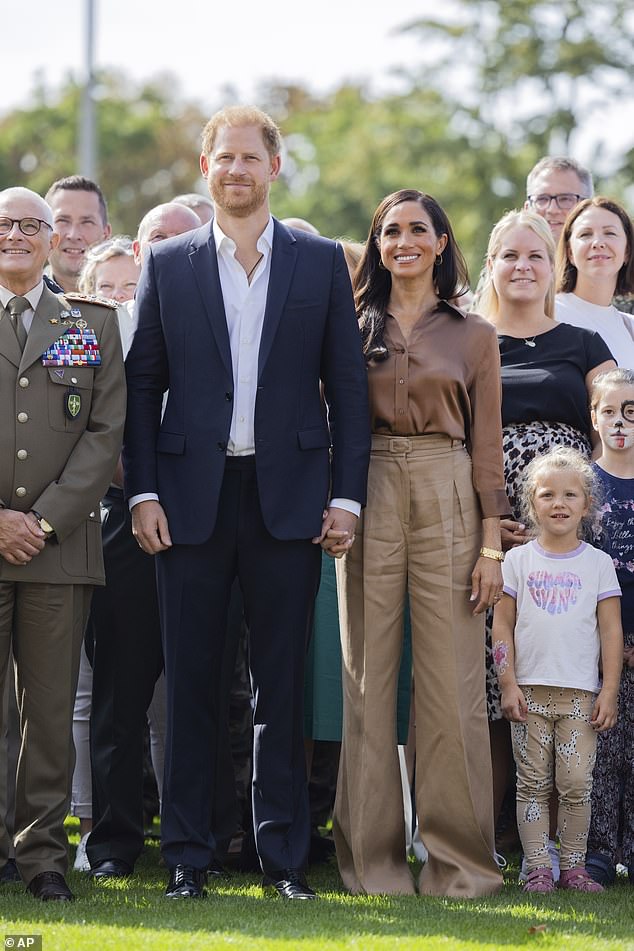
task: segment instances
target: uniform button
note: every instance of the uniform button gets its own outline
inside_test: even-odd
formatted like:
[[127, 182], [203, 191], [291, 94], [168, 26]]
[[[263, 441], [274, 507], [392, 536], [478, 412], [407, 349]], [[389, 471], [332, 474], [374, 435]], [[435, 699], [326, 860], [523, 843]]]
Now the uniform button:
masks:
[[25, 460], [28, 456], [28, 451], [24, 449], [19, 449], [16, 454], [18, 459], [21, 460]]
[[233, 397], [233, 394], [230, 392], [226, 392], [225, 395], [225, 400], [227, 401], [231, 401]]
[[404, 384], [404, 382], [405, 382], [403, 378], [402, 378], [400, 379], [399, 380], [399, 384]]
[[77, 384], [77, 382], [78, 382], [76, 377], [71, 377], [71, 383], [73, 384]]
[[94, 518], [95, 516], [95, 512], [93, 511], [94, 512], [90, 512], [89, 515], [90, 518]]
[[29, 418], [27, 413], [25, 412], [21, 412], [17, 414], [17, 420], [19, 423], [23, 423], [27, 422]]
[[29, 386], [29, 379], [26, 377], [21, 377], [18, 382], [20, 387], [25, 388]]
[[399, 415], [404, 415], [404, 409], [399, 409]]
[[19, 498], [24, 498], [22, 497], [26, 496], [27, 492], [26, 488], [21, 486], [16, 488], [15, 493]]

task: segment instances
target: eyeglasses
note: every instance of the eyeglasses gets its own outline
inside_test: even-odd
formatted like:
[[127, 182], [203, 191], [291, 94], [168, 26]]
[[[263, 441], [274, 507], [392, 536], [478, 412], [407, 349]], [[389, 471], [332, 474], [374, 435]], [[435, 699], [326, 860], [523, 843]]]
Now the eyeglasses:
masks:
[[14, 219], [7, 217], [0, 217], [0, 235], [5, 235], [11, 233], [14, 223], [18, 225], [20, 231], [26, 236], [34, 236], [41, 230], [41, 226], [44, 225], [52, 231], [52, 227], [47, 221], [33, 217], [27, 217], [20, 219]]
[[533, 206], [542, 211], [544, 211], [548, 209], [553, 200], [559, 209], [564, 211], [568, 211], [575, 207], [585, 196], [571, 193], [562, 193], [554, 195], [547, 194], [529, 195], [528, 200]]

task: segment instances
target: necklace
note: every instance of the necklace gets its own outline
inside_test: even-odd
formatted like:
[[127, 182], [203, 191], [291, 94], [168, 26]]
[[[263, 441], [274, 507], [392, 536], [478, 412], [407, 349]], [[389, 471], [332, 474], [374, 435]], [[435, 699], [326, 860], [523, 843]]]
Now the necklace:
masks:
[[526, 346], [533, 348], [536, 346], [535, 339], [537, 335], [536, 333], [532, 338], [528, 339], [529, 338], [524, 338], [524, 342]]
[[250, 283], [250, 280], [256, 269], [263, 258], [265, 253], [261, 252], [255, 264], [247, 274], [247, 282]]

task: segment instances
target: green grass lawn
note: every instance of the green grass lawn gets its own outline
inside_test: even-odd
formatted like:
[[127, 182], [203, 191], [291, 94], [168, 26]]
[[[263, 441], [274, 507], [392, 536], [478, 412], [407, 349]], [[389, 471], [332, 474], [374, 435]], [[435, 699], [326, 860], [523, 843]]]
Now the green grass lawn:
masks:
[[219, 886], [210, 887], [206, 900], [183, 902], [167, 901], [163, 897], [167, 874], [159, 865], [158, 845], [149, 843], [132, 879], [95, 886], [84, 874], [71, 872], [68, 880], [78, 899], [73, 905], [39, 903], [24, 893], [23, 886], [3, 886], [0, 892], [1, 937], [7, 934], [41, 934], [43, 951], [104, 951], [111, 949], [147, 949], [153, 951], [196, 951], [213, 948], [258, 951], [320, 951], [380, 949], [456, 951], [460, 949], [569, 949], [573, 951], [634, 951], [634, 891], [625, 878], [601, 896], [557, 892], [549, 896], [526, 896], [516, 884], [517, 864], [510, 866], [503, 894], [491, 899], [467, 901], [411, 897], [349, 897], [342, 890], [335, 864], [310, 869], [310, 882], [321, 894], [318, 902], [284, 903], [275, 896], [263, 897], [257, 876], [234, 873]]

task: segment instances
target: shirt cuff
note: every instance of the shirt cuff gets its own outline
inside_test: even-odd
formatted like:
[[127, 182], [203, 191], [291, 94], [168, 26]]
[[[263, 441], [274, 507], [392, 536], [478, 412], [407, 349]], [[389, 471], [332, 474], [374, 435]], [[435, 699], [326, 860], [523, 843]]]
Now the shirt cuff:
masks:
[[361, 510], [361, 504], [356, 501], [344, 498], [334, 498], [329, 503], [328, 508], [338, 508], [349, 512], [359, 517]]
[[131, 497], [128, 502], [129, 510], [132, 511], [133, 507], [141, 502], [148, 501], [148, 500], [159, 501], [159, 496], [155, 493], [142, 493]]

